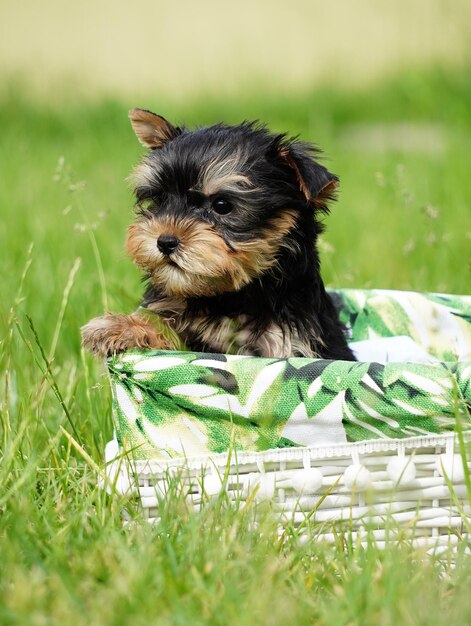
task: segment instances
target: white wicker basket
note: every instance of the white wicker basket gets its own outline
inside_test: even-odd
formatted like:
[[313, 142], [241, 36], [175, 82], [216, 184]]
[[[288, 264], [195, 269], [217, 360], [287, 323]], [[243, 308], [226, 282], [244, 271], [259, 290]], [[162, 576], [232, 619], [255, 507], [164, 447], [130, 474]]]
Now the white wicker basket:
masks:
[[137, 494], [146, 519], [151, 523], [159, 518], [159, 504], [168, 489], [169, 483], [177, 475], [191, 504], [197, 509], [224, 489], [229, 500], [238, 507], [246, 503], [248, 498], [258, 501], [269, 500], [279, 516], [281, 529], [289, 525], [302, 533], [314, 528], [320, 538], [332, 541], [342, 528], [360, 537], [367, 534], [374, 537], [378, 545], [407, 536], [415, 545], [441, 549], [458, 544], [468, 533], [471, 522], [469, 479], [470, 464], [463, 460], [468, 438], [459, 440], [455, 434], [451, 434], [395, 440], [370, 441], [328, 447], [290, 448], [253, 453], [243, 452], [169, 461], [123, 461], [124, 457], [115, 458], [118, 451], [115, 441], [108, 444], [106, 453], [108, 477], [120, 492]]
[[[196, 509], [224, 491], [224, 500], [237, 507], [266, 500], [280, 520], [280, 529], [333, 541], [343, 530], [356, 537], [373, 536], [378, 544], [403, 538], [434, 550], [461, 543], [471, 527], [471, 484], [466, 452], [471, 435], [471, 297], [374, 290], [336, 290], [342, 320], [350, 329], [359, 361], [349, 362], [299, 358], [281, 359], [189, 352], [131, 351], [107, 361], [113, 399], [113, 413], [117, 440], [106, 447], [108, 477], [118, 490], [138, 497], [145, 517], [151, 522], [159, 518], [159, 506], [177, 485]], [[131, 461], [117, 442], [144, 460]], [[227, 452], [233, 447], [244, 452]]]

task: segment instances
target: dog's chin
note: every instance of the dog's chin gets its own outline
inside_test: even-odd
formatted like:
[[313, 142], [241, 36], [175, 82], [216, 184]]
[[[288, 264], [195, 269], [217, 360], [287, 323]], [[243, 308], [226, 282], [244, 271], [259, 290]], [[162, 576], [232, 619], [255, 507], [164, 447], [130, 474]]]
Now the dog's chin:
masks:
[[229, 273], [225, 272], [221, 274], [211, 273], [211, 275], [207, 275], [195, 273], [182, 268], [177, 262], [171, 260], [160, 266], [150, 273], [150, 279], [153, 285], [161, 291], [166, 296], [187, 298], [196, 297], [215, 296], [224, 293], [237, 291], [245, 285], [247, 281], [237, 280]]

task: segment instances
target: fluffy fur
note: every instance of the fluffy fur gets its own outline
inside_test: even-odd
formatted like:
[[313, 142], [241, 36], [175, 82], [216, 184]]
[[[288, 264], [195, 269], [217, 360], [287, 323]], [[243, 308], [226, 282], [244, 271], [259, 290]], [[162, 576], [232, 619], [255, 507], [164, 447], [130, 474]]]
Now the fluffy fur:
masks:
[[[136, 220], [129, 228], [126, 246], [131, 259], [145, 272], [147, 286], [141, 307], [158, 314], [190, 349], [211, 352], [228, 352], [275, 357], [302, 356], [353, 360], [333, 302], [326, 292], [320, 274], [316, 240], [323, 229], [320, 218], [328, 211], [327, 204], [332, 198], [339, 179], [317, 161], [320, 152], [312, 145], [269, 132], [265, 127], [252, 123], [230, 126], [220, 124], [192, 131], [174, 127], [163, 118], [148, 111], [137, 109], [130, 112], [131, 123], [139, 140], [150, 150], [132, 175], [137, 202]], [[82, 329], [83, 344], [97, 354], [105, 356], [134, 347], [170, 349], [169, 341], [156, 331], [151, 323], [137, 312], [131, 315], [109, 315], [93, 320]]]

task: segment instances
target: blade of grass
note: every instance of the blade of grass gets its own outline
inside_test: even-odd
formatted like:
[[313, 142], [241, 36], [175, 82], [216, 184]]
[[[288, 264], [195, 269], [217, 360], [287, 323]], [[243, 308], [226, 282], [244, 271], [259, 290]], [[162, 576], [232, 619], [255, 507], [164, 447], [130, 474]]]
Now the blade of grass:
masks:
[[[117, 489], [116, 480], [111, 481], [108, 476], [86, 451], [70, 434], [62, 425], [58, 425], [60, 430], [70, 444], [80, 455], [88, 465], [97, 475], [103, 482], [103, 484], [110, 488], [113, 494], [117, 495], [120, 499], [125, 500], [125, 496]], [[119, 458], [124, 462], [124, 457]]]
[[3, 446], [6, 447], [6, 439], [8, 434], [11, 430], [9, 406], [10, 394], [11, 351], [11, 347], [13, 332], [15, 312], [15, 308], [22, 300], [22, 295], [24, 283], [30, 267], [32, 263], [32, 253], [34, 245], [32, 241], [28, 248], [26, 261], [21, 275], [18, 288], [14, 298], [14, 304], [9, 310], [6, 327], [7, 326], [6, 338], [3, 351], [0, 351], [0, 366], [4, 358], [6, 361], [4, 370], [5, 372], [4, 385], [4, 399], [1, 403], [2, 412], [3, 438]]
[[[106, 312], [109, 310], [108, 299], [105, 276], [100, 251], [96, 239], [95, 235], [91, 227], [88, 225], [88, 235], [91, 243], [99, 278], [101, 290], [102, 298], [102, 303], [103, 311]], [[82, 216], [84, 213], [82, 210]]]
[[76, 275], [81, 266], [81, 260], [78, 256], [75, 260], [69, 272], [68, 278], [64, 290], [58, 317], [51, 345], [49, 352], [48, 359], [51, 363], [54, 357], [62, 325], [65, 312], [69, 299], [70, 293], [74, 283]]
[[71, 415], [61, 393], [51, 369], [51, 365], [47, 358], [31, 317], [26, 315], [29, 325], [34, 337], [36, 345], [39, 349], [41, 356], [46, 367], [44, 368], [37, 356], [30, 341], [26, 337], [18, 320], [16, 318], [15, 323], [21, 338], [30, 351], [37, 365], [42, 373], [48, 381], [73, 431], [76, 437], [80, 442], [80, 436], [77, 430]]

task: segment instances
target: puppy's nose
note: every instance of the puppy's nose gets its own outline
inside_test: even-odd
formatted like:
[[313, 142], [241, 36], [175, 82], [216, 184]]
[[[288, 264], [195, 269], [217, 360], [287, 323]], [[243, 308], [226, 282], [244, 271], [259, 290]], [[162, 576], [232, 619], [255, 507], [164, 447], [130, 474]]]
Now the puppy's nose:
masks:
[[180, 243], [180, 241], [176, 236], [172, 235], [161, 235], [157, 240], [157, 246], [160, 251], [164, 254], [169, 255], [177, 249]]

